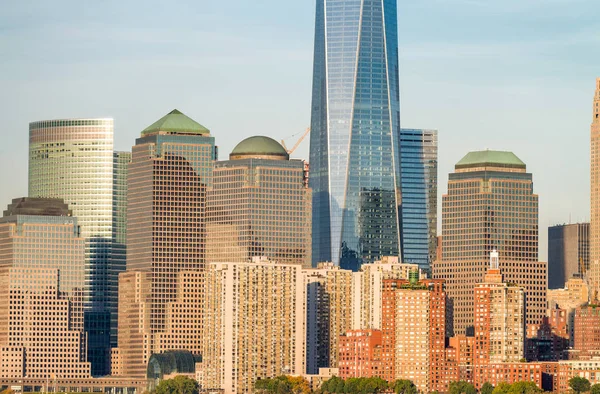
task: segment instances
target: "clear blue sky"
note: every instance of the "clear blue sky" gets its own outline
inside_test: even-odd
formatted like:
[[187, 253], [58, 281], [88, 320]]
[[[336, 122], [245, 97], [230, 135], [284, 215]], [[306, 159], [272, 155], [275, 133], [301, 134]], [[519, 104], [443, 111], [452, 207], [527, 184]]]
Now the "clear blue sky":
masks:
[[[36, 120], [69, 117], [115, 117], [115, 148], [128, 150], [142, 129], [176, 107], [212, 130], [224, 159], [238, 141], [250, 135], [263, 134], [279, 139], [301, 132], [309, 123], [314, 11], [313, 0], [145, 1], [74, 1], [0, 0], [0, 105], [3, 121], [0, 137], [0, 208], [13, 198], [27, 194], [28, 122]], [[400, 49], [401, 119], [403, 127], [439, 129], [440, 193], [447, 191], [447, 175], [459, 159], [470, 150], [489, 148], [515, 151], [534, 175], [535, 192], [540, 195], [540, 257], [546, 257], [546, 227], [560, 222], [589, 220], [589, 129], [595, 76], [600, 76], [600, 21], [597, 17], [598, 0], [398, 0]], [[297, 157], [308, 158], [308, 144], [306, 140], [296, 152]]]

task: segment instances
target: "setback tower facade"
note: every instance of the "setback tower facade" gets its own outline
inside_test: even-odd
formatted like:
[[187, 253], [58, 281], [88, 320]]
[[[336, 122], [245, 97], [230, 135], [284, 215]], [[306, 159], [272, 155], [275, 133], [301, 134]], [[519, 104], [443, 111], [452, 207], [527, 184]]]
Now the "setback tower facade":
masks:
[[469, 153], [456, 164], [454, 173], [449, 174], [448, 193], [442, 197], [442, 225], [443, 233], [442, 259], [435, 261], [432, 267], [433, 278], [446, 279], [448, 297], [453, 307], [453, 326], [455, 334], [463, 335], [473, 328], [473, 293], [475, 285], [483, 281], [488, 265], [488, 257], [494, 249], [499, 253], [499, 266], [507, 282], [523, 287], [526, 294], [526, 324], [540, 324], [546, 312], [547, 263], [538, 261], [538, 196], [533, 193], [532, 174], [526, 172], [526, 165], [511, 152], [485, 150]]
[[310, 157], [311, 172], [309, 184], [313, 191], [313, 267], [317, 262], [330, 261], [343, 268], [357, 271], [363, 262], [372, 262], [383, 256], [400, 255], [399, 214], [401, 195], [400, 170], [400, 132], [396, 0], [317, 0], [314, 57]]

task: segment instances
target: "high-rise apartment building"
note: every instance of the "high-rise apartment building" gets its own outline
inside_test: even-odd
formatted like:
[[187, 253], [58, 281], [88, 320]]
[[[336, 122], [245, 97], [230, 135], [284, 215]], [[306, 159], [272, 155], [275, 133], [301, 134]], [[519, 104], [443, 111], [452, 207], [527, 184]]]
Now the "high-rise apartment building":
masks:
[[483, 374], [482, 369], [493, 363], [520, 362], [525, 358], [525, 293], [523, 288], [504, 282], [502, 273], [499, 267], [499, 259], [498, 252], [492, 251], [490, 257], [490, 266], [484, 278], [484, 282], [475, 286], [474, 293], [474, 331], [475, 335], [474, 354], [475, 380], [478, 381], [478, 375]]
[[53, 375], [65, 378], [90, 378], [90, 365], [87, 361], [87, 340], [84, 329], [85, 240], [81, 235], [77, 219], [71, 216], [72, 212], [62, 199], [20, 198], [13, 200], [0, 220], [0, 281], [2, 285], [0, 296], [0, 376], [6, 378], [49, 378]]
[[590, 189], [590, 205], [591, 209], [590, 230], [590, 267], [591, 269], [590, 276], [592, 296], [600, 289], [600, 78], [596, 78], [596, 89], [594, 95], [592, 106], [591, 142]]
[[292, 375], [303, 374], [305, 333], [304, 326], [304, 290], [301, 265], [273, 262], [255, 257], [252, 262], [240, 263], [209, 263], [206, 270], [206, 298], [204, 304], [204, 319], [202, 363], [202, 388], [223, 389], [225, 394], [254, 392], [254, 382], [259, 378], [275, 377], [283, 374]]
[[215, 151], [214, 138], [210, 134], [209, 130], [177, 110], [174, 110], [143, 130], [132, 150], [132, 158], [128, 173], [127, 208], [127, 270], [146, 271], [151, 272], [150, 330], [154, 333], [163, 331], [166, 326], [165, 317], [168, 303], [176, 300], [178, 271], [202, 270], [205, 264], [206, 232], [205, 218], [207, 189], [211, 186]]
[[598, 305], [584, 305], [575, 309], [574, 326], [573, 358], [578, 359], [588, 359], [592, 357], [598, 357], [600, 354], [600, 309]]
[[401, 129], [400, 136], [401, 174], [402, 190], [401, 233], [403, 263], [418, 264], [423, 270], [429, 270], [431, 262], [435, 260], [437, 244], [437, 190], [438, 168], [438, 145], [437, 130], [409, 129]]
[[311, 193], [307, 186], [307, 176], [304, 162], [300, 160], [290, 160], [288, 152], [276, 141], [268, 137], [256, 136], [245, 139], [236, 146], [227, 161], [217, 161], [215, 165], [212, 189], [208, 193], [207, 220], [207, 259], [211, 262], [246, 262], [257, 256], [263, 256], [282, 263], [299, 263], [306, 267], [311, 267]]
[[548, 288], [553, 289], [559, 289], [563, 288], [568, 280], [574, 276], [583, 277], [588, 273], [590, 259], [589, 223], [578, 223], [574, 224], [552, 226], [548, 228]]
[[425, 392], [446, 390], [446, 352], [445, 345], [446, 297], [443, 280], [419, 279], [419, 275], [416, 271], [410, 274], [410, 280], [384, 279], [382, 330], [382, 378], [388, 381], [393, 381], [397, 379], [409, 379], [417, 386], [418, 390]]
[[88, 349], [88, 356], [94, 376], [108, 373], [108, 362], [110, 355], [110, 332], [116, 330], [116, 317], [117, 283], [109, 283], [117, 278], [109, 272], [112, 268], [113, 206], [113, 119], [62, 119], [32, 122], [29, 126], [29, 197], [62, 198], [69, 206], [81, 227], [81, 235], [85, 238], [86, 250], [85, 286], [86, 314], [85, 324], [89, 342]]
[[396, 1], [317, 0], [314, 57], [310, 154], [311, 171], [309, 184], [313, 191], [313, 223], [312, 238], [313, 265], [327, 260], [343, 268], [358, 271], [362, 263], [374, 261], [385, 255], [398, 256], [400, 251], [399, 214], [401, 195], [400, 168], [400, 146], [397, 19]]
[[526, 165], [511, 152], [493, 151], [487, 150], [469, 153], [456, 164], [454, 173], [449, 174], [448, 193], [442, 197], [442, 259], [435, 261], [432, 267], [433, 277], [446, 280], [446, 289], [453, 308], [453, 326], [455, 334], [464, 334], [473, 326], [474, 304], [473, 291], [477, 283], [482, 282], [488, 265], [489, 253], [496, 249], [500, 256], [499, 265], [506, 281], [524, 287], [526, 295], [526, 324], [540, 324], [546, 312], [547, 263], [538, 261], [538, 196], [533, 193], [532, 175], [526, 172]]
[[382, 348], [381, 344], [382, 340], [381, 331], [377, 330], [352, 330], [341, 336], [339, 340], [339, 375], [341, 379], [354, 378], [360, 378], [381, 377], [381, 352]]

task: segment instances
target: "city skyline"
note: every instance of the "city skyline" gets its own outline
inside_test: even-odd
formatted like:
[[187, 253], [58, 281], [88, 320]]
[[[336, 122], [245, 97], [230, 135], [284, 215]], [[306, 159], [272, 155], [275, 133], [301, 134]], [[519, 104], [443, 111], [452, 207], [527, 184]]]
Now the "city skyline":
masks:
[[[231, 13], [216, 3], [197, 7], [182, 1], [178, 7], [158, 7], [166, 15], [160, 28], [155, 28], [156, 9], [112, 2], [100, 5], [85, 5], [67, 1], [49, 6], [20, 2], [7, 7], [0, 19], [0, 47], [7, 61], [0, 65], [0, 80], [7, 93], [0, 100], [6, 111], [0, 156], [0, 181], [11, 186], [0, 190], [0, 201], [7, 205], [13, 197], [27, 194], [26, 165], [17, 158], [27, 154], [27, 123], [46, 118], [115, 117], [115, 150], [129, 149], [147, 120], [157, 118], [167, 109], [176, 107], [213, 129], [222, 152], [231, 152], [236, 142], [259, 132], [280, 140], [302, 131], [310, 122], [310, 88], [315, 9], [313, 3], [282, 3], [267, 0], [264, 7], [252, 7], [242, 1], [233, 2]], [[545, 259], [546, 227], [556, 224], [589, 220], [589, 108], [600, 55], [588, 48], [599, 41], [600, 22], [595, 18], [594, 0], [571, 2], [508, 1], [498, 5], [473, 2], [428, 0], [414, 4], [399, 4], [399, 45], [402, 127], [439, 129], [439, 182], [444, 185], [454, 163], [467, 151], [485, 148], [512, 150], [526, 161], [536, 177], [536, 188], [540, 195], [540, 258]], [[308, 158], [308, 140], [304, 141], [293, 157]], [[190, 86], [191, 80], [199, 88], [182, 92], [173, 86]], [[232, 107], [241, 115], [232, 118]]]

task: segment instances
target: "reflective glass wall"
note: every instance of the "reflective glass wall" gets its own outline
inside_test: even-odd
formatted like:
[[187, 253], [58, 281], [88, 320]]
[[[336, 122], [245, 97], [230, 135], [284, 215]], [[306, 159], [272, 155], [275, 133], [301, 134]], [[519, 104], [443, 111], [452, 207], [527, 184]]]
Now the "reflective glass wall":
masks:
[[398, 255], [400, 251], [398, 210], [400, 197], [399, 122], [399, 105], [396, 1], [370, 0], [317, 0], [315, 40], [310, 159], [311, 169], [310, 185], [313, 191], [313, 265], [321, 261], [331, 261], [347, 269], [358, 270], [362, 263], [374, 261], [383, 255]]

